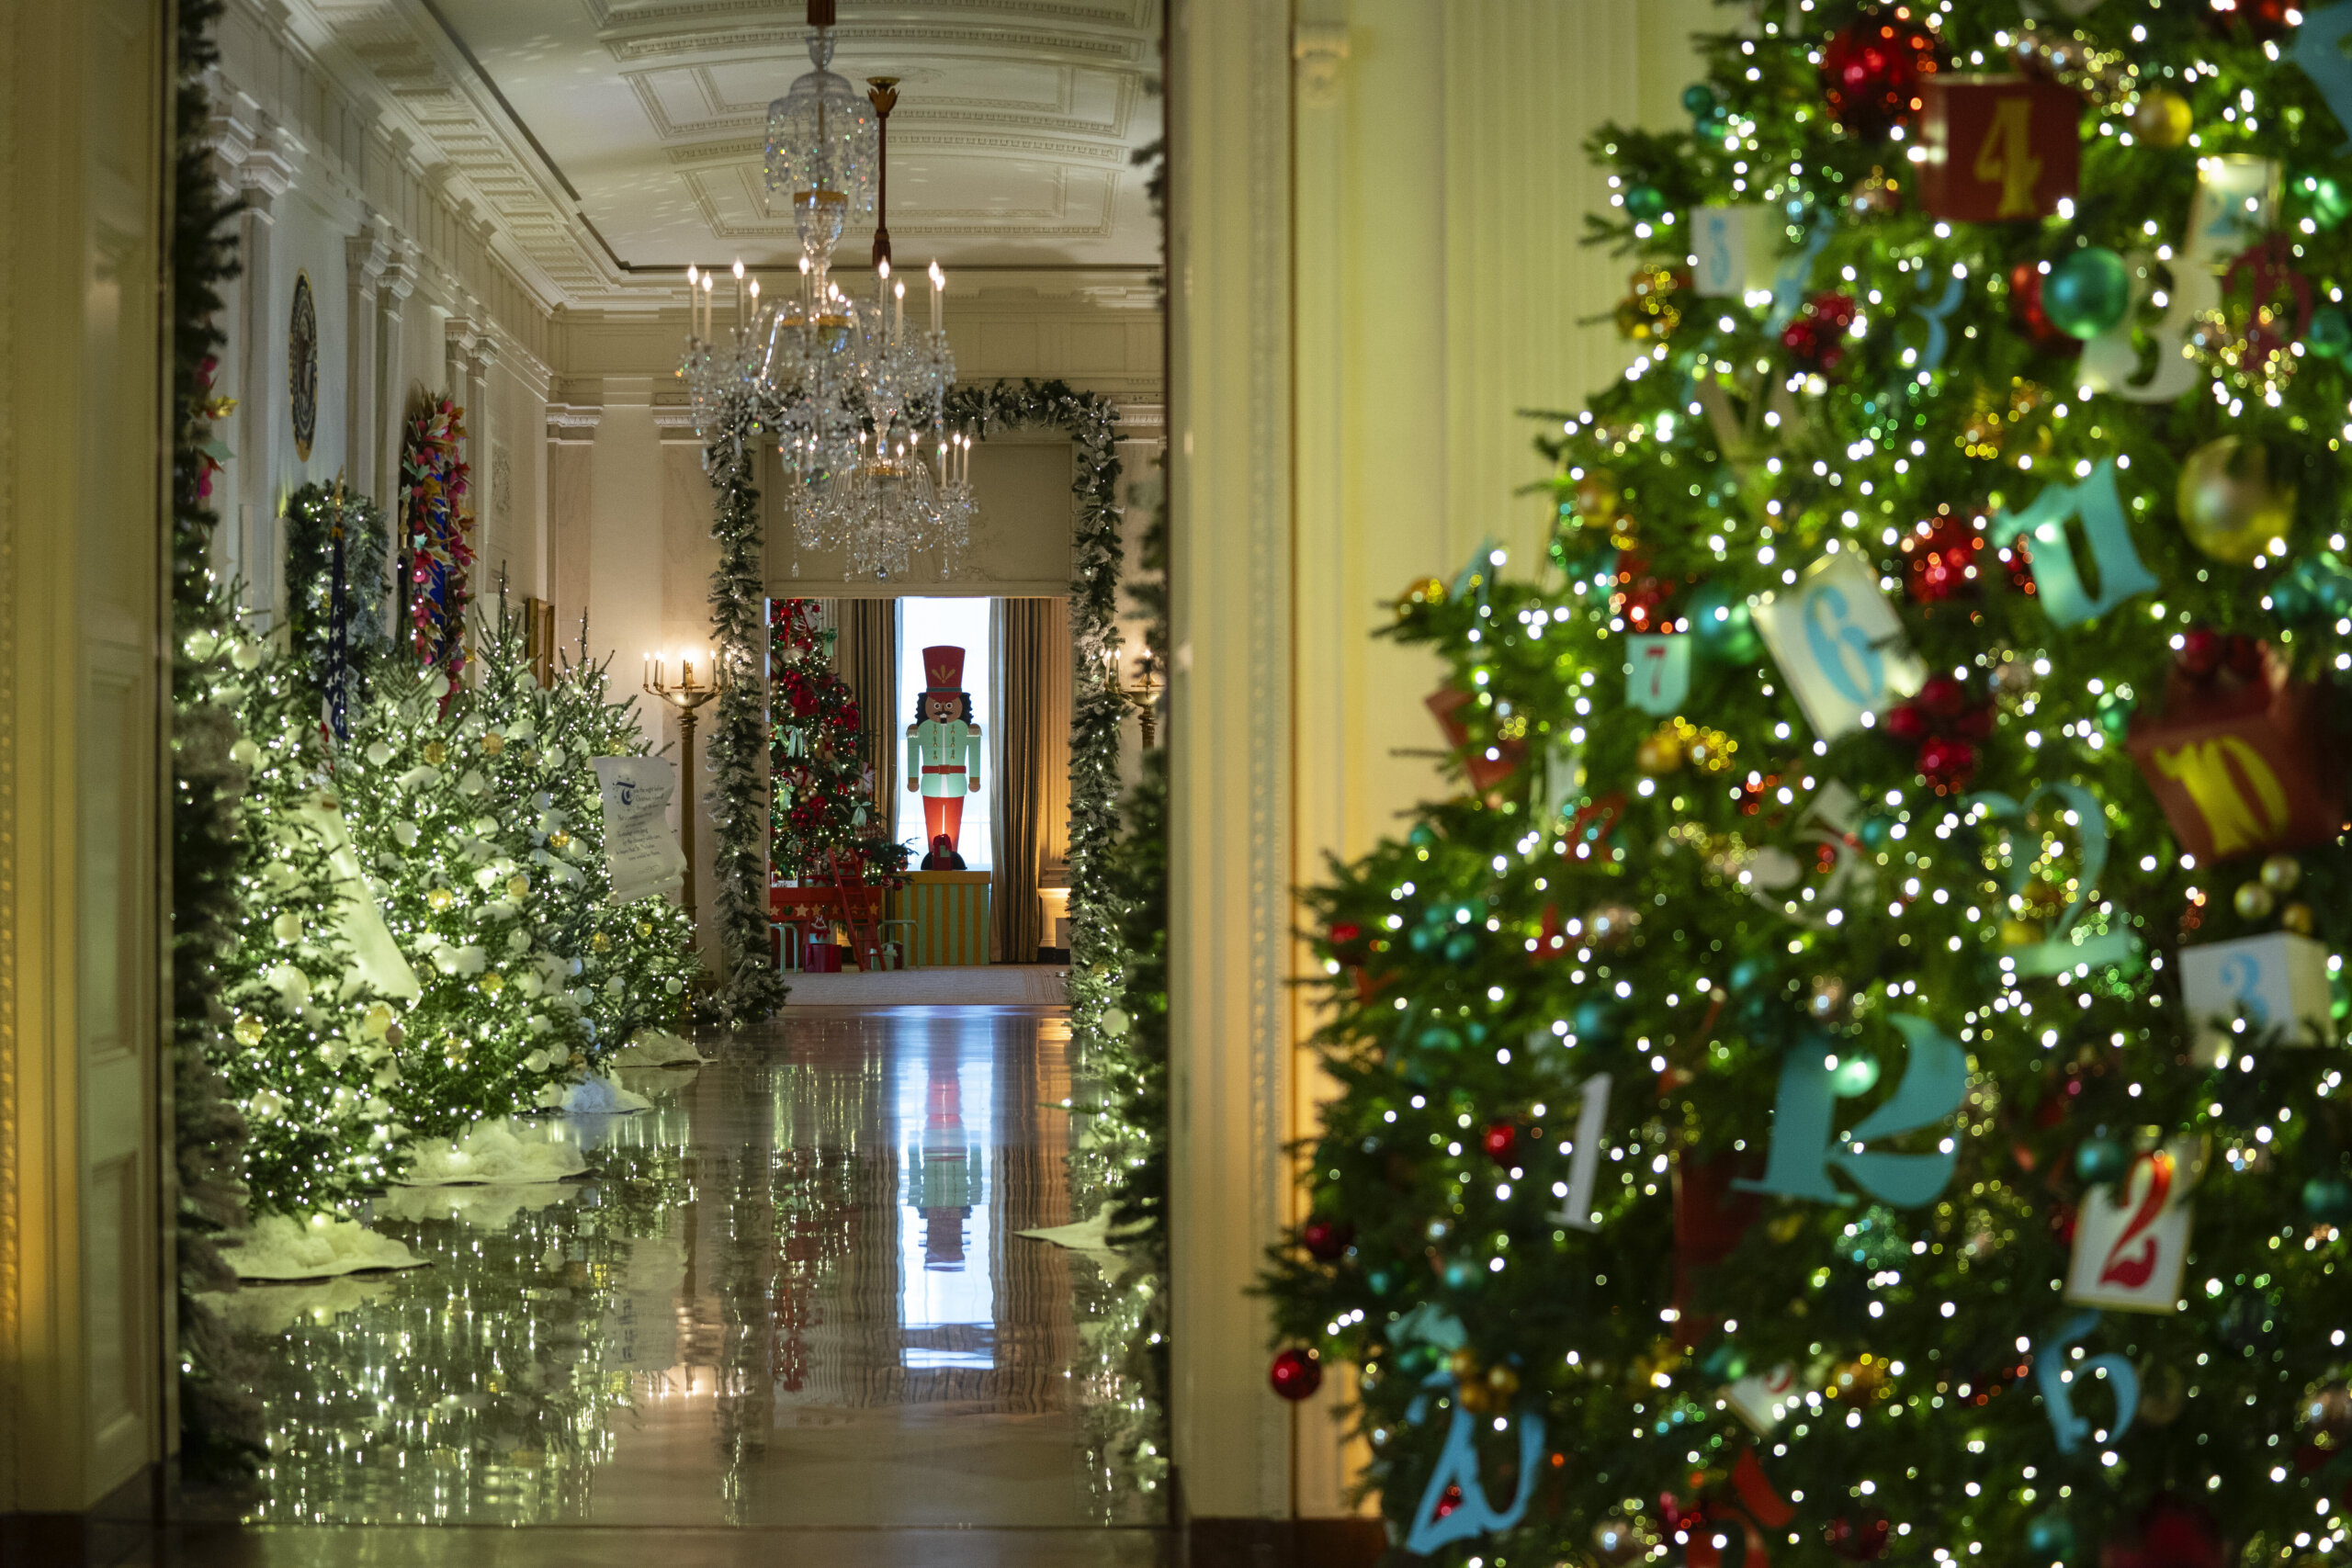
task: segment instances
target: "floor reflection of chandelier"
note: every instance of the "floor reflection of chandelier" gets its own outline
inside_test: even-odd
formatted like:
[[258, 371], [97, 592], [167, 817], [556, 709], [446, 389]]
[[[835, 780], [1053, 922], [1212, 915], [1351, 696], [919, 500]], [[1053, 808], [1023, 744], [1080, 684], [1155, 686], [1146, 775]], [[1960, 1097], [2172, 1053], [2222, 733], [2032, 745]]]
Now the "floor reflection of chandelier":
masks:
[[[904, 280], [892, 278], [887, 216], [887, 118], [897, 99], [896, 78], [873, 77], [865, 98], [831, 70], [833, 0], [808, 0], [810, 70], [770, 107], [765, 163], [768, 189], [791, 207], [801, 246], [797, 288], [763, 301], [759, 282], [735, 263], [731, 322], [719, 329], [715, 275], [688, 267], [692, 327], [681, 374], [689, 388], [697, 432], [707, 442], [724, 430], [757, 427], [777, 443], [800, 545], [814, 551], [839, 551], [852, 574], [906, 575], [917, 557], [936, 555], [949, 572], [967, 546], [977, 508], [968, 479], [969, 437], [948, 431], [944, 412], [956, 369], [941, 319], [945, 275], [933, 263], [928, 330], [907, 330]], [[833, 252], [852, 217], [876, 216], [872, 297], [848, 293], [832, 277]]]

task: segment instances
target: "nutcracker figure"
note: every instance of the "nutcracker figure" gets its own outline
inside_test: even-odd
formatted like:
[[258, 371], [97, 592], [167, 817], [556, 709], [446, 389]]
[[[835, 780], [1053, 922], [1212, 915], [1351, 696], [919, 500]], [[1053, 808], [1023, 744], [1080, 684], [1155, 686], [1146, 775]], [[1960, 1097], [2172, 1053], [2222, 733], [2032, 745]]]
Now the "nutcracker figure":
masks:
[[966, 649], [944, 646], [926, 648], [922, 653], [928, 684], [919, 698], [915, 720], [907, 728], [907, 788], [923, 796], [927, 840], [936, 844], [944, 836], [951, 852], [957, 844], [965, 796], [980, 789], [981, 728], [973, 723], [970, 695], [961, 685]]

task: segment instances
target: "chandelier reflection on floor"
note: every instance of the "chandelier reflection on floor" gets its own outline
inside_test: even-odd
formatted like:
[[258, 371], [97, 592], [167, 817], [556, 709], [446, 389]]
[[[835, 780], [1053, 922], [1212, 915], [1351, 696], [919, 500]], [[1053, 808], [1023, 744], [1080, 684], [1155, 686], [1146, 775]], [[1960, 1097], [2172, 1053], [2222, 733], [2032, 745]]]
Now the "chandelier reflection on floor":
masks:
[[[801, 246], [798, 284], [788, 298], [762, 299], [759, 281], [734, 264], [732, 321], [718, 329], [715, 275], [689, 266], [692, 331], [680, 376], [688, 385], [697, 433], [707, 444], [730, 430], [757, 430], [775, 441], [786, 473], [785, 491], [801, 548], [840, 553], [852, 575], [905, 576], [918, 557], [936, 556], [949, 574], [967, 547], [977, 506], [968, 478], [969, 435], [947, 428], [944, 407], [956, 370], [941, 319], [945, 275], [932, 263], [929, 330], [907, 330], [904, 280], [892, 278], [887, 214], [887, 119], [897, 100], [897, 78], [872, 77], [865, 98], [829, 67], [833, 52], [833, 0], [808, 0], [810, 70], [770, 107], [765, 171], [769, 191], [789, 202]], [[831, 277], [833, 253], [851, 218], [876, 215], [872, 297], [848, 293]]]

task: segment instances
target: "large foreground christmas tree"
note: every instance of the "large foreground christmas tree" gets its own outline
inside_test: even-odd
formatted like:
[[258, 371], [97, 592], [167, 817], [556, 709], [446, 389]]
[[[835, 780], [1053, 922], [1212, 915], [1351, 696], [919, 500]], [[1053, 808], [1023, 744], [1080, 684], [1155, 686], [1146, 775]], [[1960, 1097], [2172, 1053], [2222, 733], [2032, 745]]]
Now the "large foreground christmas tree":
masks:
[[2001, 3], [1883, 9], [1801, 0], [1706, 43], [1689, 133], [1602, 135], [1620, 204], [1600, 227], [1638, 258], [1619, 322], [1638, 354], [1622, 381], [1563, 427], [1555, 576], [1512, 581], [1498, 553], [1402, 597], [1397, 634], [1442, 654], [1450, 681], [1431, 700], [1468, 787], [1318, 893], [1335, 1004], [1324, 1043], [1340, 1085], [1311, 1166], [1313, 1217], [1274, 1267], [1284, 1391], [1313, 1385], [1316, 1350], [1357, 1360], [1375, 1484], [1400, 1546], [1459, 1562], [2094, 1562], [2114, 1568], [2314, 1562], [2343, 1549], [2352, 1472], [2343, 945], [2351, 938], [2340, 742], [2352, 633], [2342, 517], [2352, 206], [2352, 6], [2096, 0], [2031, 23]]

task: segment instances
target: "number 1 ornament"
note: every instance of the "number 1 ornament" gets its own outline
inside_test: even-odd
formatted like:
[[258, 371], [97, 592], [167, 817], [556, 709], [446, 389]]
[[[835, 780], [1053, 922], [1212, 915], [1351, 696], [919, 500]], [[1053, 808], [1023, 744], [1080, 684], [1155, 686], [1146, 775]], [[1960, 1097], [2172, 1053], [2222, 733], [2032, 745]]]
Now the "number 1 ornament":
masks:
[[1926, 671], [1907, 646], [1900, 622], [1883, 593], [1874, 572], [1855, 554], [1840, 551], [1815, 562], [1791, 591], [1764, 596], [1753, 607], [1753, 620], [1817, 736], [1828, 741], [1864, 726], [1864, 718], [1918, 691]]
[[2064, 1300], [2075, 1304], [2162, 1314], [2175, 1314], [2192, 1221], [2191, 1194], [2202, 1174], [2207, 1156], [2204, 1138], [2177, 1138], [2136, 1158], [2120, 1189], [2114, 1184], [2098, 1184], [2086, 1190], [2079, 1208]]

